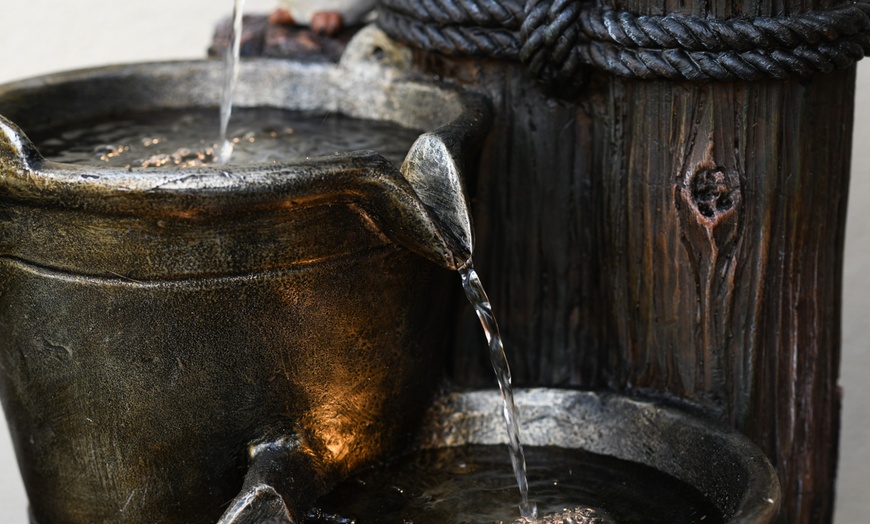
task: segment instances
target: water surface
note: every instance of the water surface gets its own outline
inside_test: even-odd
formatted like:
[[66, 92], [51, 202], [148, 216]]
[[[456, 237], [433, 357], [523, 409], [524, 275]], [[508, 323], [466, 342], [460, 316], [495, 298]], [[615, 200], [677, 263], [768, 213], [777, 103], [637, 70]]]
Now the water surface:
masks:
[[[106, 116], [70, 126], [43, 128], [29, 133], [40, 152], [49, 160], [82, 165], [100, 165], [120, 168], [131, 167], [186, 167], [219, 164], [220, 144], [214, 142], [215, 132], [219, 125], [219, 113], [212, 108], [190, 108]], [[230, 164], [239, 165], [303, 160], [307, 158], [365, 149], [377, 151], [399, 166], [421, 131], [405, 128], [389, 122], [355, 119], [333, 113], [291, 111], [277, 108], [262, 107], [258, 108], [235, 108], [227, 137], [235, 147]]]
[[[368, 469], [348, 479], [317, 502], [305, 523], [324, 524], [484, 524], [528, 522], [516, 516], [516, 482], [510, 464], [504, 460], [507, 447], [475, 445], [420, 451]], [[526, 446], [529, 484], [535, 496], [542, 524], [723, 524], [723, 518], [716, 508], [694, 488], [651, 467], [574, 449]]]

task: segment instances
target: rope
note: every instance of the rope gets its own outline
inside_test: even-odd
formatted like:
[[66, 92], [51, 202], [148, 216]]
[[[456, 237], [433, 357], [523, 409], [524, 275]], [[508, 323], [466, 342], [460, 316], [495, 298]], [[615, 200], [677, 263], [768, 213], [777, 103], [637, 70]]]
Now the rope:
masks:
[[850, 66], [870, 53], [870, 0], [861, 0], [831, 9], [777, 18], [766, 17], [721, 19], [690, 17], [681, 15], [643, 16], [602, 7], [578, 0], [530, 0], [522, 7], [522, 0], [380, 0], [378, 23], [387, 33], [401, 41], [446, 54], [523, 61], [533, 76], [548, 82], [580, 84], [587, 65], [627, 78], [709, 81], [780, 79], [793, 75], [804, 76]]
[[747, 51], [755, 49], [788, 48], [834, 42], [841, 38], [855, 35], [870, 28], [870, 3], [844, 5], [828, 10], [776, 18], [760, 17], [752, 19], [736, 18], [723, 20], [670, 15], [662, 17], [638, 16], [630, 13], [590, 7], [580, 21], [581, 31], [587, 40], [612, 43], [627, 47], [654, 48], [682, 48], [688, 51]]
[[736, 80], [755, 81], [767, 78], [783, 79], [792, 75], [807, 76], [819, 72], [825, 73], [848, 67], [870, 53], [870, 35], [862, 34], [830, 44], [822, 44], [816, 47], [802, 46], [789, 50], [752, 50], [743, 52], [729, 51], [716, 53], [707, 51], [687, 51], [683, 49], [632, 49], [596, 42], [580, 48], [583, 62], [616, 75], [629, 78], [707, 81], [713, 80], [724, 81]]
[[577, 23], [583, 13], [582, 9], [583, 5], [575, 0], [529, 0], [526, 7], [526, 16], [520, 31], [520, 39], [523, 44], [518, 58], [528, 65], [529, 70], [533, 76], [551, 83], [561, 78], [574, 78], [582, 74], [581, 51], [579, 47], [581, 35]]
[[397, 14], [413, 18], [420, 22], [427, 24], [454, 25], [474, 25], [487, 28], [498, 28], [514, 30], [519, 29], [524, 17], [524, 0], [502, 0], [498, 1], [486, 0], [381, 0], [381, 6]]
[[447, 55], [516, 60], [519, 54], [519, 42], [511, 31], [499, 28], [487, 28], [471, 25], [448, 25], [444, 26], [423, 23], [414, 18], [381, 7], [378, 14], [378, 24], [383, 30], [396, 39], [424, 49], [433, 50]]

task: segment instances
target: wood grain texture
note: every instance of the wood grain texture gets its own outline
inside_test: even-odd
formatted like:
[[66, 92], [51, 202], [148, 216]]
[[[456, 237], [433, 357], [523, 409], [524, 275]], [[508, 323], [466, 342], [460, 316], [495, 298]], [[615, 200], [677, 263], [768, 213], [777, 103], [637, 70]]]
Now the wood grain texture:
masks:
[[[594, 168], [602, 174], [600, 186], [606, 204], [594, 222], [599, 229], [597, 252], [603, 259], [599, 303], [609, 306], [608, 323], [594, 312], [590, 319], [612, 327], [611, 343], [621, 359], [608, 371], [622, 385], [664, 391], [721, 408], [724, 417], [760, 445], [778, 468], [785, 495], [782, 523], [830, 521], [839, 419], [838, 377], [840, 280], [848, 169], [853, 75], [846, 73], [817, 78], [805, 86], [795, 82], [737, 85], [675, 86], [612, 81], [605, 98], [619, 102], [601, 107], [595, 121]], [[615, 143], [623, 154], [612, 155]]]
[[[420, 54], [421, 68], [486, 91], [494, 100], [497, 120], [483, 152], [474, 205], [477, 232], [476, 263], [500, 319], [516, 384], [603, 387], [678, 397], [699, 403], [752, 438], [772, 460], [783, 484], [782, 524], [831, 522], [841, 399], [838, 388], [841, 274], [854, 90], [854, 69], [802, 80], [701, 84], [627, 80], [596, 74], [583, 98], [570, 102], [551, 99], [515, 65], [450, 59]], [[774, 15], [823, 7], [819, 2], [758, 1], [702, 3], [639, 0], [619, 6], [644, 14], [671, 12], [728, 16], [738, 13]], [[462, 384], [489, 385], [492, 377], [473, 314], [466, 310], [460, 316], [453, 375]]]

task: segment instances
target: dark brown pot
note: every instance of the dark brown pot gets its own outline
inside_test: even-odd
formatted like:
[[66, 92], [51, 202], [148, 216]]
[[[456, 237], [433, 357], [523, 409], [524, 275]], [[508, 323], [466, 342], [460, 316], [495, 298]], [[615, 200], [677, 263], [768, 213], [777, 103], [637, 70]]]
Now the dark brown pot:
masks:
[[403, 172], [374, 152], [356, 152], [298, 164], [263, 167], [132, 172], [54, 164], [43, 160], [22, 131], [57, 121], [75, 121], [98, 113], [217, 104], [220, 64], [200, 62], [124, 66], [57, 75], [0, 88], [0, 158], [0, 392], [35, 520], [41, 523], [204, 523], [252, 521], [265, 516], [292, 517], [294, 501], [323, 491], [334, 478], [402, 446], [430, 401], [447, 333], [448, 297], [459, 280], [447, 271], [466, 260], [472, 245], [459, 174], [485, 122], [482, 100], [430, 84], [398, 79], [392, 66], [368, 58], [370, 50], [385, 56], [377, 34], [366, 33], [340, 66], [253, 61], [241, 69], [240, 105], [329, 110], [431, 130], [414, 145]]

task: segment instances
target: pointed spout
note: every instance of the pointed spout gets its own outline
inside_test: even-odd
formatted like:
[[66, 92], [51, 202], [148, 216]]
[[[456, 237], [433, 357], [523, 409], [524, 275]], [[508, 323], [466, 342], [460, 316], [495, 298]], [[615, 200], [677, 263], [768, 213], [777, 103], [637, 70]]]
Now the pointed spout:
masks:
[[482, 99], [478, 98], [467, 104], [465, 114], [454, 122], [420, 136], [410, 150], [400, 170], [431, 215], [431, 219], [439, 230], [452, 259], [449, 269], [458, 269], [471, 257], [474, 247], [474, 237], [471, 211], [464, 178], [468, 166], [476, 161], [475, 155], [490, 118], [488, 108]]
[[421, 201], [431, 213], [431, 217], [441, 234], [451, 258], [451, 269], [456, 269], [470, 257], [473, 250], [473, 235], [471, 215], [460, 169], [456, 159], [440, 136], [434, 133], [427, 133], [419, 137], [408, 154], [402, 168], [402, 174], [411, 184]]

